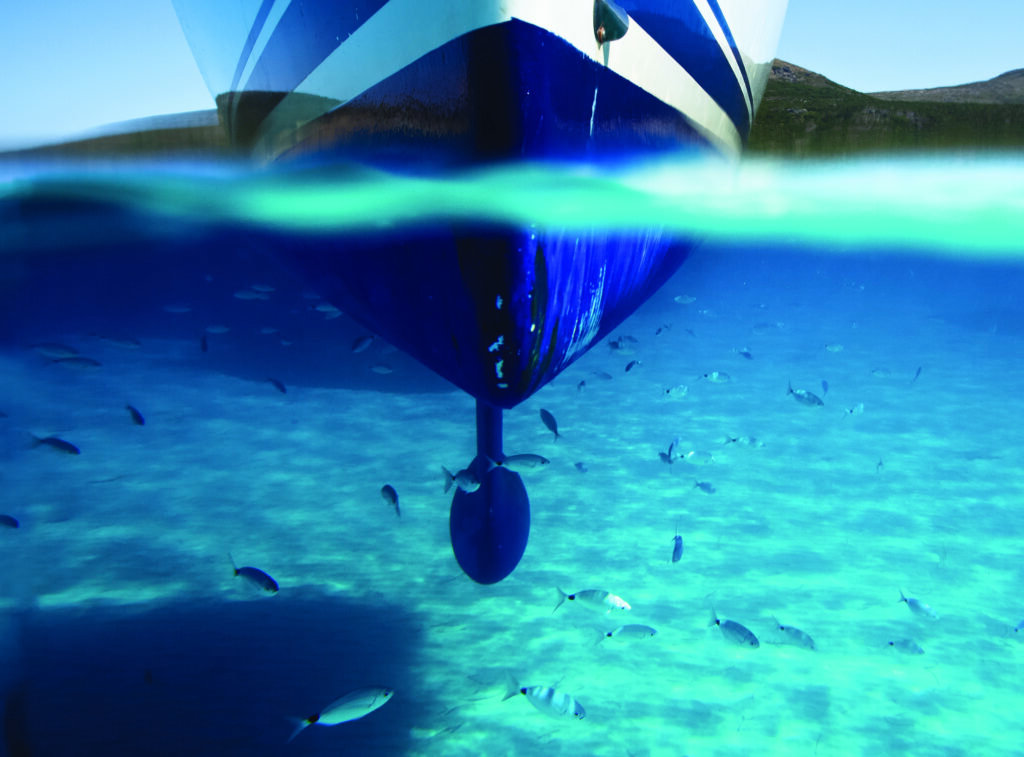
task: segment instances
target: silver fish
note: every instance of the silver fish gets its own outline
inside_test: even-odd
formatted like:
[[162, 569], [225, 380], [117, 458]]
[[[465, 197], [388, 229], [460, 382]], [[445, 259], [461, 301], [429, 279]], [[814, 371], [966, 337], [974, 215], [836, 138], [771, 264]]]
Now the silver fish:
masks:
[[773, 620], [777, 630], [781, 632], [782, 643], [807, 649], [816, 650], [815, 644], [811, 636], [797, 628], [779, 623], [778, 619], [773, 617]]
[[702, 378], [706, 379], [710, 382], [720, 384], [731, 382], [731, 377], [729, 374], [722, 371], [711, 371], [711, 372], [703, 374]]
[[381, 496], [387, 503], [394, 507], [397, 516], [400, 517], [399, 497], [394, 487], [386, 483], [381, 489]]
[[82, 371], [90, 371], [95, 370], [101, 367], [102, 363], [92, 358], [79, 355], [66, 357], [56, 359], [52, 362], [73, 370]]
[[304, 719], [293, 718], [296, 727], [288, 740], [289, 742], [308, 726], [313, 725], [331, 726], [359, 719], [379, 708], [393, 697], [394, 690], [380, 686], [372, 686], [354, 690], [342, 696], [325, 707], [319, 712]]
[[696, 488], [707, 494], [713, 494], [716, 492], [716, 488], [710, 482], [700, 481], [695, 481], [694, 488]]
[[820, 406], [824, 405], [823, 400], [816, 395], [809, 391], [804, 389], [793, 389], [790, 382], [788, 386], [787, 395], [792, 395], [796, 401], [809, 406]]
[[929, 605], [922, 602], [916, 598], [910, 597], [906, 597], [900, 588], [900, 602], [905, 602], [910, 610], [917, 615], [935, 620], [939, 620], [939, 615]]
[[586, 715], [584, 707], [571, 695], [557, 690], [552, 687], [540, 686], [521, 687], [512, 674], [506, 671], [507, 690], [502, 702], [519, 694], [524, 695], [536, 709], [550, 716], [557, 717], [569, 716], [579, 719], [584, 719]]
[[902, 640], [890, 641], [887, 644], [902, 653], [916, 655], [924, 654], [924, 650], [917, 643], [910, 639], [900, 639]]
[[603, 634], [602, 638], [611, 638], [634, 639], [652, 638], [657, 634], [657, 630], [649, 626], [636, 624], [621, 625], [612, 631]]
[[717, 625], [725, 638], [734, 644], [741, 646], [748, 646], [754, 648], [759, 647], [759, 642], [755, 635], [748, 629], [744, 626], [732, 620], [721, 620], [717, 616], [713, 607], [711, 610], [711, 619], [708, 625]]
[[73, 357], [79, 354], [78, 350], [72, 347], [58, 343], [39, 343], [31, 345], [31, 348], [37, 352], [41, 356], [54, 360]]
[[620, 597], [609, 592], [597, 589], [585, 590], [569, 594], [556, 587], [559, 597], [557, 604], [552, 612], [556, 610], [567, 600], [576, 602], [590, 609], [608, 614], [614, 611], [629, 611], [632, 607]]
[[540, 417], [546, 428], [554, 433], [554, 441], [561, 437], [558, 431], [557, 422], [553, 415], [545, 409], [540, 409]]
[[550, 460], [540, 455], [532, 453], [522, 453], [514, 455], [506, 456], [499, 462], [489, 461], [494, 464], [490, 467], [502, 467], [515, 472], [522, 472], [535, 469], [550, 464]]
[[48, 446], [61, 452], [68, 454], [79, 455], [81, 450], [75, 445], [67, 441], [54, 436], [49, 436], [41, 438], [33, 435], [33, 440], [32, 447], [43, 446]]
[[279, 590], [278, 583], [269, 575], [260, 569], [248, 566], [240, 568], [236, 565], [232, 555], [228, 553], [233, 567], [234, 575], [245, 579], [254, 586], [269, 594], [276, 594]]
[[452, 474], [446, 467], [442, 466], [445, 485], [444, 490], [446, 494], [450, 490], [453, 483], [460, 489], [469, 493], [476, 491], [480, 487], [480, 483], [473, 471], [466, 469], [460, 470], [457, 474]]

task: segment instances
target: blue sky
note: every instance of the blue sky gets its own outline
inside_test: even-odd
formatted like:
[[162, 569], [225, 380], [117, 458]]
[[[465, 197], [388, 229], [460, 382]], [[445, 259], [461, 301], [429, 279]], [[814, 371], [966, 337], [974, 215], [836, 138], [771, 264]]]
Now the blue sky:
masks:
[[[0, 13], [0, 70], [3, 78], [5, 99], [0, 125], [0, 149], [54, 140], [106, 124], [139, 117], [214, 107], [213, 101], [200, 77], [169, 0], [49, 0], [39, 3], [8, 1]], [[840, 83], [864, 91], [932, 87], [981, 80], [1024, 65], [1020, 36], [1024, 23], [1023, 0], [977, 0], [969, 4], [927, 0], [860, 0], [848, 3], [831, 0], [790, 0], [778, 56], [823, 74]]]

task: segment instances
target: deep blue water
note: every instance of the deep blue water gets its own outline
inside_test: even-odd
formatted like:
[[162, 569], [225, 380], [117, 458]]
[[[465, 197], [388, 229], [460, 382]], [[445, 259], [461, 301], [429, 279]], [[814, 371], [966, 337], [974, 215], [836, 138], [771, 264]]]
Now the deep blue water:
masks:
[[[891, 163], [896, 177], [881, 185], [883, 163], [769, 167], [736, 183], [736, 202], [720, 187], [699, 207], [678, 166], [652, 167], [621, 182], [574, 173], [528, 174], [543, 191], [538, 200], [506, 174], [433, 184], [298, 177], [238, 182], [232, 172], [112, 170], [56, 174], [21, 166], [0, 190], [0, 488], [0, 510], [21, 522], [0, 532], [0, 659], [4, 744], [8, 754], [704, 754], [795, 753], [1006, 754], [1016, 741], [1003, 716], [1019, 710], [1021, 497], [1019, 424], [1024, 282], [1016, 158]], [[506, 418], [506, 451], [545, 453], [551, 468], [526, 477], [535, 508], [532, 539], [517, 574], [492, 588], [470, 584], [451, 558], [440, 472], [473, 455], [473, 403], [451, 385], [381, 342], [354, 353], [364, 327], [324, 307], [276, 258], [286, 240], [400, 219], [437, 209], [577, 224], [594, 215], [620, 224], [637, 217], [708, 237], [673, 278], [613, 335], [633, 337], [627, 354], [604, 342]], [[288, 716], [306, 717], [350, 689], [374, 683], [395, 688], [395, 700], [358, 721], [303, 732], [287, 747]], [[526, 685], [556, 685], [587, 705], [581, 723], [546, 718], [518, 698], [502, 704], [505, 668]], [[556, 587], [614, 589], [634, 606], [628, 621], [554, 606]], [[740, 619], [764, 640], [751, 654], [731, 648], [706, 622], [711, 604], [722, 617]], [[227, 551], [241, 564], [264, 567], [282, 584], [278, 596], [261, 596], [232, 574]], [[772, 643], [772, 615], [812, 633], [819, 649], [813, 654]], [[592, 639], [624, 622], [651, 623], [660, 633], [647, 647]], [[41, 344], [62, 344], [103, 364], [92, 369], [55, 362]], [[702, 467], [657, 459], [672, 440], [713, 460]], [[900, 589], [935, 606], [941, 618], [921, 620], [898, 601]], [[922, 191], [934, 176], [983, 202]], [[400, 520], [379, 497], [381, 484], [394, 483], [403, 499]], [[805, 407], [786, 394], [787, 384], [822, 395], [824, 407]], [[536, 417], [541, 406], [557, 415], [564, 437], [556, 443]], [[79, 445], [77, 457], [30, 441], [49, 434]], [[897, 654], [887, 643], [908, 636], [925, 648], [922, 658]], [[678, 566], [668, 562], [676, 527], [688, 545]], [[132, 425], [125, 403], [142, 411], [146, 426]], [[720, 385], [699, 377], [717, 371], [731, 378]], [[756, 235], [741, 225], [746, 203]], [[764, 446], [728, 441], [756, 436]]]

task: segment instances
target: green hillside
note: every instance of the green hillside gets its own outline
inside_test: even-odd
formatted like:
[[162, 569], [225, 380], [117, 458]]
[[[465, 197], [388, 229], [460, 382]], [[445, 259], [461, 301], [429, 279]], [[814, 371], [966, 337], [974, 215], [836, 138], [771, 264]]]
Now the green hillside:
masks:
[[[749, 152], [790, 157], [816, 157], [872, 151], [1014, 149], [1024, 148], [1024, 103], [944, 101], [944, 90], [915, 90], [913, 99], [901, 100], [902, 92], [886, 93], [884, 97], [857, 92], [797, 66], [776, 60], [748, 145]], [[933, 92], [936, 100], [928, 100], [927, 92]], [[964, 85], [959, 91], [976, 85]]]

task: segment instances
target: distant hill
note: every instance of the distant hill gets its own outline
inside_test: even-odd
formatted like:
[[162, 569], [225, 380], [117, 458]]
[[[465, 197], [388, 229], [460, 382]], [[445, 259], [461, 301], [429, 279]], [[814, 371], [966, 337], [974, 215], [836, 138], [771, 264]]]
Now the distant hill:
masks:
[[875, 97], [883, 99], [903, 101], [962, 102], [998, 104], [1024, 104], [1024, 69], [1018, 69], [1000, 75], [990, 80], [961, 85], [926, 89], [880, 92], [870, 93]]
[[776, 60], [748, 143], [749, 152], [792, 157], [813, 157], [898, 150], [935, 150], [1024, 149], [1024, 71], [1013, 71], [986, 82], [934, 89], [867, 94], [840, 85], [818, 74], [782, 60]]
[[[786, 157], [823, 157], [868, 152], [930, 150], [1024, 149], [1024, 68], [1006, 73], [987, 81], [950, 87], [866, 94], [843, 86], [805, 68], [776, 59], [748, 144], [748, 152]], [[0, 159], [33, 157], [89, 159], [115, 157], [191, 157], [238, 156], [246, 151], [231, 146], [224, 129], [218, 124], [216, 109], [136, 120], [106, 127], [98, 134], [58, 144], [0, 154]]]

